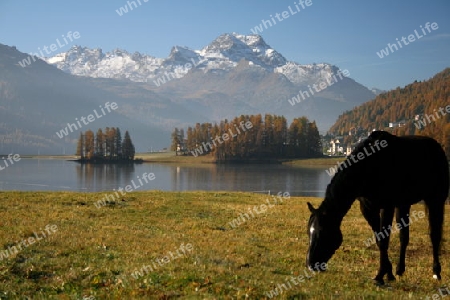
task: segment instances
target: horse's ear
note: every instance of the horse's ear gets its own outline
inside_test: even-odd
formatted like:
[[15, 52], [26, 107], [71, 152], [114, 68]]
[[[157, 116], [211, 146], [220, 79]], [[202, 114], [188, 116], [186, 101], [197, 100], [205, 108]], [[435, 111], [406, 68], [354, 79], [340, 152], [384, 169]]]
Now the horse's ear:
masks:
[[307, 202], [307, 205], [311, 213], [315, 213], [316, 211], [316, 210], [310, 202]]

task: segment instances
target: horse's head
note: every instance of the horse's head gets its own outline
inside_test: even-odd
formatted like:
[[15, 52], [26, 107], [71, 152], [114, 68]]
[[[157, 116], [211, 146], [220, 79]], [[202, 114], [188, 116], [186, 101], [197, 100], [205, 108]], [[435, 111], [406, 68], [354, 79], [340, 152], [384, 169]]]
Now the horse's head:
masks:
[[307, 204], [311, 214], [308, 224], [307, 232], [309, 239], [309, 245], [306, 262], [307, 267], [315, 271], [325, 271], [325, 269], [321, 268], [322, 264], [327, 262], [341, 245], [343, 239], [339, 224], [332, 216], [327, 216], [326, 212], [321, 211], [320, 209], [316, 209], [308, 202]]

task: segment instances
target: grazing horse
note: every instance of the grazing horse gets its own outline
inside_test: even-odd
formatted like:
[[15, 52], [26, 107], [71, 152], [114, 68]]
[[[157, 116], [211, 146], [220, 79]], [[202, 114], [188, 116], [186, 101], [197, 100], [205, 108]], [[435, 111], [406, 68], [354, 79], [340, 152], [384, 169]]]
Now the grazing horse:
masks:
[[[433, 278], [441, 280], [441, 267], [439, 259], [445, 204], [449, 191], [449, 167], [447, 158], [440, 144], [432, 138], [420, 136], [405, 136], [399, 137], [384, 131], [373, 131], [368, 138], [361, 142], [339, 167], [326, 190], [325, 198], [317, 209], [308, 203], [311, 214], [308, 224], [309, 245], [306, 262], [307, 266], [311, 269], [319, 271], [316, 266], [327, 262], [341, 245], [343, 239], [340, 227], [342, 220], [357, 198], [360, 202], [360, 209], [375, 234], [384, 230], [390, 233], [394, 212], [398, 223], [403, 219], [408, 220], [410, 206], [423, 200], [427, 208], [431, 241], [433, 249]], [[376, 240], [380, 253], [379, 271], [374, 279], [377, 284], [384, 284], [383, 276], [387, 275], [387, 280], [395, 280], [388, 255], [389, 233], [385, 238]], [[405, 253], [409, 238], [409, 229], [406, 225], [400, 232], [401, 248], [400, 257], [396, 272], [397, 275], [402, 275], [405, 270]]]

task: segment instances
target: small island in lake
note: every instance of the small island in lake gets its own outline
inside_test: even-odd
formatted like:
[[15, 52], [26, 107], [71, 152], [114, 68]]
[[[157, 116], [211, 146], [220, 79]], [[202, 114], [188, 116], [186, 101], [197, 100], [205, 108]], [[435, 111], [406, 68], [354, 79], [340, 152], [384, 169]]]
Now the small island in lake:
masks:
[[142, 163], [143, 159], [135, 159], [135, 148], [131, 140], [130, 134], [127, 130], [122, 141], [120, 129], [112, 127], [106, 127], [104, 131], [99, 128], [96, 134], [90, 130], [80, 133], [80, 137], [78, 141], [76, 155], [81, 158], [75, 160], [76, 162], [83, 163], [104, 164], [133, 163]]

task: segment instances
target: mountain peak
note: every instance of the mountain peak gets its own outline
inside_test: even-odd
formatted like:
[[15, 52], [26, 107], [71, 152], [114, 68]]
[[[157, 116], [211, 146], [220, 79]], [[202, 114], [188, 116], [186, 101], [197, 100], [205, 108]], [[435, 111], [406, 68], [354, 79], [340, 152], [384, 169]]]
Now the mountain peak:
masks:
[[287, 60], [280, 54], [268, 45], [265, 42], [261, 36], [257, 35], [242, 35], [235, 33], [227, 33], [221, 35], [200, 51], [201, 55], [207, 57], [217, 59], [224, 58], [236, 63], [243, 59], [250, 61], [255, 64], [268, 69], [272, 69], [285, 64]]
[[248, 61], [251, 68], [260, 67], [271, 73], [277, 73], [283, 75], [294, 84], [308, 84], [321, 79], [328, 78], [336, 73], [339, 69], [332, 65], [323, 63], [319, 64], [302, 65], [285, 59], [282, 55], [265, 42], [263, 38], [257, 34], [242, 35], [234, 32], [222, 34], [201, 50], [194, 50], [184, 46], [173, 46], [167, 58], [157, 58], [137, 52], [131, 54], [125, 50], [118, 48], [104, 54], [100, 48], [92, 49], [75, 45], [66, 52], [45, 60], [70, 74], [93, 77], [125, 79], [140, 82], [146, 82], [160, 77], [165, 74], [178, 70], [177, 76], [171, 76], [177, 79], [187, 74], [191, 68], [188, 64], [197, 69], [207, 72], [211, 71], [228, 72], [236, 68], [241, 60]]
[[170, 63], [177, 63], [182, 65], [192, 60], [193, 59], [197, 59], [198, 55], [195, 51], [187, 47], [179, 46], [176, 46], [172, 47], [171, 51], [167, 59], [165, 59], [165, 64]]

